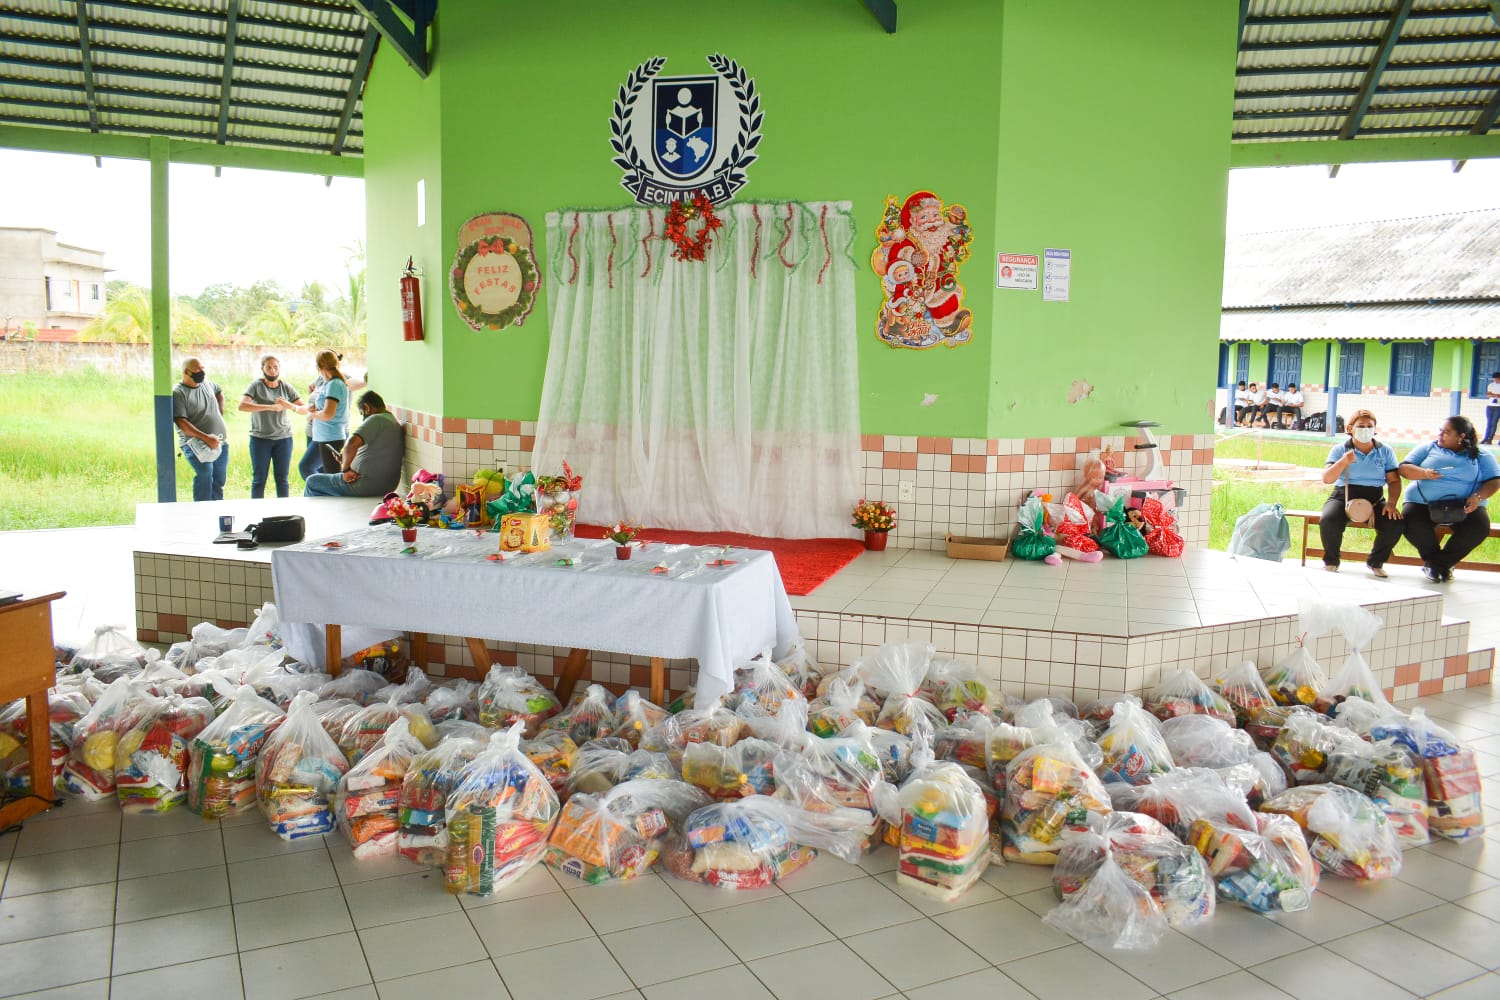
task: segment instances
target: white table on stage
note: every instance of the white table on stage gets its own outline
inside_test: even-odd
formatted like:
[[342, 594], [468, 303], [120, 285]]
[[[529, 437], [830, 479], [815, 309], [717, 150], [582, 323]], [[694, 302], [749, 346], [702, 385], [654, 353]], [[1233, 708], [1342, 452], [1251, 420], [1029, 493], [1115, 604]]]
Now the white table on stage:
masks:
[[298, 660], [324, 668], [324, 626], [341, 625], [343, 656], [406, 631], [595, 650], [662, 658], [692, 658], [698, 662], [697, 703], [710, 704], [731, 688], [734, 664], [769, 649], [779, 655], [798, 638], [798, 627], [771, 552], [652, 543], [636, 549], [631, 560], [618, 560], [609, 540], [570, 540], [538, 554], [507, 553], [501, 562], [488, 558], [497, 551], [497, 534], [422, 528], [410, 553], [395, 526], [373, 526], [278, 549], [272, 555], [273, 582], [286, 648]]

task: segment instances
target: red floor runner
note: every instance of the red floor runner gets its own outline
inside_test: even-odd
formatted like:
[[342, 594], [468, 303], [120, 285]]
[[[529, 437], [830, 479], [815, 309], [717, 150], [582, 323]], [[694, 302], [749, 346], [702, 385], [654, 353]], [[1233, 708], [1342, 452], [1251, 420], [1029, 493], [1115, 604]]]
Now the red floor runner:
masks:
[[[863, 549], [862, 542], [849, 539], [780, 539], [725, 532], [703, 532], [645, 528], [637, 536], [639, 540], [694, 545], [731, 545], [744, 548], [768, 550], [774, 554], [787, 594], [794, 596], [806, 596], [857, 557]], [[605, 538], [605, 528], [597, 526], [578, 524], [575, 533], [582, 538]]]

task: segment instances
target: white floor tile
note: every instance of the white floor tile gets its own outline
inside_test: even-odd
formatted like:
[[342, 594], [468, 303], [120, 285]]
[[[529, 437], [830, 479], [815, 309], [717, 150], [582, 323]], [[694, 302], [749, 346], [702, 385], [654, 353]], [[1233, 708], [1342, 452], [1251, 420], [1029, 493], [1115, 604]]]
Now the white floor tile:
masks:
[[1248, 970], [1256, 976], [1269, 982], [1299, 1000], [1325, 1000], [1329, 996], [1358, 997], [1362, 1000], [1406, 1000], [1410, 995], [1407, 991], [1383, 979], [1325, 948], [1319, 947], [1279, 958], [1255, 966]]
[[890, 927], [845, 938], [844, 942], [887, 980], [900, 990], [915, 988], [983, 969], [989, 963], [935, 923], [925, 920]]
[[[355, 859], [350, 851], [335, 844], [332, 850], [324, 850], [331, 855], [339, 883], [344, 885], [407, 874], [421, 870], [421, 866], [400, 857], [389, 857], [363, 860]], [[321, 845], [323, 838], [309, 838], [292, 844]]]
[[753, 890], [734, 890], [667, 877], [662, 880], [694, 911], [701, 914], [758, 901], [785, 897], [783, 890], [775, 885]]
[[164, 814], [131, 812], [121, 816], [121, 841], [126, 843], [143, 839], [212, 830], [219, 831], [218, 821], [207, 820], [180, 805]]
[[0, 968], [6, 972], [0, 979], [0, 996], [8, 996], [101, 979], [109, 976], [112, 935], [112, 928], [102, 927], [93, 929], [0, 945]]
[[335, 887], [235, 904], [233, 908], [239, 950], [246, 951], [352, 931], [354, 927], [343, 894]]
[[832, 940], [833, 935], [793, 900], [783, 894], [776, 897], [702, 913], [702, 919], [744, 962]]
[[[632, 990], [633, 985], [603, 943], [597, 937], [497, 958], [495, 963], [513, 1000], [586, 1000]], [[559, 970], [566, 969], [568, 974], [559, 976]]]
[[[275, 834], [263, 822], [225, 828], [222, 833], [225, 860], [230, 863], [311, 851], [325, 850], [326, 837], [308, 837], [287, 841]], [[348, 854], [352, 861], [352, 854], [345, 849], [342, 853]]]
[[226, 905], [230, 902], [228, 876], [223, 865], [180, 872], [168, 872], [146, 878], [123, 880], [117, 884], [115, 920], [125, 922]]
[[1500, 921], [1500, 888], [1487, 890], [1457, 899], [1455, 903], [1460, 906], [1485, 916], [1492, 920]]
[[92, 885], [0, 900], [0, 944], [111, 925], [114, 921], [115, 899], [115, 886], [107, 883]]
[[242, 902], [329, 887], [337, 885], [335, 871], [326, 851], [310, 851], [290, 855], [233, 863], [228, 866], [232, 900]]
[[1494, 878], [1464, 864], [1443, 858], [1432, 852], [1423, 850], [1406, 852], [1398, 880], [1450, 901], [1457, 898], [1500, 886], [1500, 879]]
[[647, 987], [642, 991], [648, 1000], [703, 1000], [708, 997], [714, 1000], [770, 1000], [773, 995], [744, 965], [735, 965], [677, 979]]
[[207, 830], [138, 840], [122, 844], [120, 850], [120, 878], [148, 877], [165, 873], [222, 865], [225, 861], [222, 836], [217, 827]]
[[553, 892], [532, 897], [506, 901], [493, 905], [467, 910], [468, 916], [490, 956], [497, 958], [515, 953], [593, 937], [594, 931], [567, 893]]
[[1437, 840], [1428, 845], [1425, 850], [1434, 856], [1472, 868], [1492, 877], [1500, 878], [1500, 843], [1485, 837], [1479, 837], [1464, 841]]
[[602, 935], [601, 939], [633, 982], [642, 988], [685, 975], [692, 975], [739, 964], [738, 959], [703, 922], [697, 915]]
[[897, 992], [893, 986], [876, 972], [842, 942], [835, 941], [747, 963], [750, 969], [770, 990], [778, 1000], [824, 1000], [828, 997], [838, 997], [842, 1000], [874, 1000]]
[[466, 914], [455, 906], [451, 913], [383, 925], [358, 931], [369, 968], [376, 982], [419, 974], [451, 966], [479, 961], [487, 958], [484, 946], [473, 929]]
[[224, 907], [118, 924], [114, 928], [113, 957], [113, 974], [118, 975], [224, 955], [233, 955], [236, 949], [233, 917], [230, 907]]
[[433, 1000], [444, 997], [480, 997], [497, 1000], [508, 1000], [509, 996], [497, 971], [491, 961], [485, 960], [396, 979], [381, 981], [377, 985], [380, 1000]]
[[[867, 876], [870, 872], [859, 865], [852, 865], [834, 856], [825, 853], [819, 855], [806, 867], [788, 876], [785, 881], [778, 883], [782, 892], [791, 893], [855, 879]], [[896, 860], [896, 852], [892, 848], [888, 852], [893, 865]]]
[[[1355, 882], [1325, 873], [1319, 884], [1318, 893], [1338, 899], [1383, 920], [1391, 920], [1438, 905], [1445, 900], [1399, 879], [1386, 879], [1376, 882]], [[1316, 910], [1318, 901], [1315, 896], [1311, 909]]]
[[1500, 968], [1500, 923], [1455, 904], [1445, 904], [1392, 922], [1394, 926], [1483, 967], [1492, 970]]
[[[1229, 904], [1221, 900], [1210, 919], [1194, 927], [1181, 929], [1182, 933], [1241, 967], [1247, 967], [1311, 947], [1315, 943], [1270, 919], [1246, 908]], [[1321, 910], [1334, 901], [1325, 898], [1316, 900], [1315, 908]]]
[[1290, 1000], [1289, 995], [1265, 981], [1245, 971], [1238, 971], [1229, 975], [1168, 994], [1169, 1000]]
[[1491, 973], [1457, 985], [1434, 995], [1430, 1000], [1491, 1000], [1500, 995], [1500, 974]]
[[12, 859], [9, 863], [3, 891], [4, 898], [113, 881], [117, 877], [119, 848], [117, 843], [103, 846]]
[[1165, 994], [1227, 975], [1235, 971], [1238, 966], [1175, 930], [1169, 930], [1158, 946], [1148, 951], [1090, 949], [1159, 993]]
[[[302, 999], [305, 1000], [381, 1000], [374, 985], [366, 985], [332, 992], [318, 994]], [[496, 997], [503, 997], [503, 995], [497, 992]]]
[[16, 839], [12, 858], [18, 859], [36, 855], [118, 844], [120, 840], [121, 815], [116, 803], [113, 811], [95, 812], [85, 815], [74, 815], [65, 822], [47, 823], [27, 822]]
[[209, 997], [239, 1000], [243, 995], [238, 957], [234, 953], [145, 971], [111, 977], [110, 1000], [160, 1000], [167, 997]]
[[790, 893], [793, 900], [836, 935], [844, 937], [923, 918], [923, 914], [873, 878], [866, 877]]
[[446, 892], [442, 872], [433, 867], [403, 875], [344, 886], [343, 893], [356, 929], [443, 914], [460, 912], [461, 908], [457, 896]]
[[[1273, 917], [1261, 917], [1312, 942], [1323, 943], [1382, 923], [1377, 917], [1328, 895], [1320, 890], [1313, 897], [1308, 909], [1288, 914], [1278, 914]], [[1215, 918], [1230, 909], [1244, 909], [1227, 903], [1219, 903]], [[1324, 881], [1331, 881], [1333, 877], [1329, 875]]]
[[941, 901], [914, 888], [899, 879], [895, 870], [875, 875], [876, 880], [893, 891], [905, 901], [926, 915], [932, 916], [1003, 898], [1003, 894], [996, 888], [982, 879], [978, 880], [957, 899], [951, 902]]
[[1014, 901], [1006, 899], [983, 904], [931, 918], [990, 962], [999, 965], [1018, 959], [1072, 945], [1072, 938], [1043, 924], [1036, 916]]
[[567, 891], [568, 895], [598, 934], [602, 934], [691, 915], [692, 911], [658, 876], [647, 876], [624, 882], [589, 885]]
[[1051, 888], [1053, 867], [1048, 866], [1011, 863], [999, 865], [991, 864], [982, 875], [982, 880], [1006, 895], [1017, 895], [1044, 888]]
[[107, 978], [98, 980], [16, 995], [14, 1000], [109, 1000], [110, 992], [110, 982]]
[[1433, 993], [1477, 976], [1488, 970], [1394, 926], [1381, 926], [1332, 942], [1324, 947], [1387, 981], [1419, 995]]
[[1025, 1000], [1033, 995], [997, 969], [991, 967], [926, 986], [906, 990], [904, 994], [912, 1000], [996, 1000], [1000, 998], [1012, 998]]
[[307, 941], [299, 941], [241, 953], [241, 967], [246, 1000], [282, 1000], [290, 994], [308, 996], [354, 988], [372, 982], [358, 936], [351, 932]]
[[999, 970], [1041, 1000], [1075, 1000], [1079, 997], [1106, 996], [1114, 1000], [1145, 1000], [1156, 995], [1155, 991], [1124, 973], [1120, 968], [1078, 943], [1060, 950], [1019, 959], [1003, 964]]
[[[562, 891], [556, 877], [545, 865], [537, 865], [518, 878], [488, 896], [481, 896], [464, 893], [457, 897], [464, 909], [474, 909], [509, 901]], [[401, 873], [408, 873], [417, 869], [407, 862]], [[345, 885], [350, 884], [340, 868], [340, 877]]]

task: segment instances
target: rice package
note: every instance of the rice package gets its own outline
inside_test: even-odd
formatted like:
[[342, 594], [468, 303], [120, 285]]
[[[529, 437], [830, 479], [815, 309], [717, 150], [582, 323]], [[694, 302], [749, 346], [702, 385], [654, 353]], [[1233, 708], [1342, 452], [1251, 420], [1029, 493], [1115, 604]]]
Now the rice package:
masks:
[[457, 884], [461, 861], [464, 892], [483, 897], [518, 879], [540, 861], [559, 813], [558, 797], [543, 775], [519, 749], [526, 723], [519, 719], [508, 728], [492, 734], [488, 746], [465, 767], [445, 804], [448, 840], [445, 862], [445, 880], [451, 888]]
[[1103, 756], [1100, 771], [1105, 781], [1141, 784], [1173, 768], [1173, 759], [1156, 720], [1143, 708], [1139, 708], [1125, 701], [1115, 706], [1108, 727], [1098, 740]]
[[989, 815], [982, 790], [958, 763], [933, 760], [925, 754], [895, 796], [900, 815], [886, 818], [899, 822], [897, 883], [944, 901], [955, 900], [974, 884], [989, 864], [991, 853]]
[[682, 836], [669, 838], [662, 847], [661, 862], [671, 876], [729, 889], [759, 889], [777, 882], [809, 864], [820, 847], [853, 864], [857, 861], [870, 824], [869, 814], [854, 810], [811, 812], [771, 796], [753, 796], [737, 800], [713, 803], [690, 814], [684, 822]]
[[132, 725], [132, 702], [138, 699], [132, 691], [129, 676], [120, 676], [111, 682], [105, 692], [73, 727], [73, 741], [62, 771], [61, 781], [65, 791], [88, 800], [97, 800], [116, 793], [115, 760], [120, 734]]
[[1004, 856], [1008, 860], [1039, 864], [1054, 864], [1065, 834], [1087, 830], [1091, 817], [1101, 818], [1112, 811], [1111, 799], [1102, 782], [1071, 744], [1049, 743], [1029, 748], [1013, 759], [1007, 767], [1007, 787], [1002, 809], [1002, 827], [1005, 841]]
[[1347, 878], [1365, 881], [1388, 878], [1399, 874], [1402, 866], [1402, 854], [1394, 831], [1378, 806], [1362, 793], [1340, 785], [1321, 784], [1293, 788], [1261, 804], [1260, 811], [1289, 816], [1307, 833], [1311, 855], [1327, 870]]
[[334, 814], [337, 825], [350, 845], [356, 860], [397, 856], [399, 820], [402, 784], [411, 759], [425, 750], [422, 744], [411, 732], [405, 717], [396, 720], [362, 759], [339, 780], [334, 800]]
[[1231, 706], [1235, 715], [1235, 725], [1244, 728], [1256, 715], [1276, 704], [1272, 694], [1252, 661], [1244, 660], [1228, 670], [1214, 682], [1217, 691]]
[[446, 864], [449, 844], [446, 807], [449, 795], [456, 786], [462, 772], [487, 745], [489, 730], [483, 740], [450, 735], [431, 749], [418, 754], [411, 759], [402, 782], [397, 842], [399, 855], [415, 863], [441, 867]]
[[262, 698], [249, 686], [240, 686], [230, 695], [225, 710], [195, 737], [189, 751], [187, 802], [189, 808], [207, 819], [218, 819], [251, 807], [256, 801], [255, 769], [260, 752], [269, 737], [284, 721], [285, 715], [280, 708]]
[[1394, 719], [1372, 727], [1370, 735], [1374, 740], [1392, 740], [1416, 754], [1421, 762], [1425, 781], [1431, 834], [1454, 840], [1465, 840], [1482, 836], [1484, 832], [1484, 817], [1481, 780], [1474, 753], [1450, 733], [1431, 722], [1422, 708], [1413, 709], [1409, 719]]
[[602, 685], [590, 684], [585, 691], [575, 694], [564, 711], [545, 722], [545, 729], [564, 733], [576, 744], [581, 745], [595, 739], [612, 736], [619, 724], [614, 711], [614, 698]]
[[184, 803], [187, 798], [186, 774], [190, 766], [189, 749], [193, 740], [213, 719], [213, 709], [206, 700], [169, 695], [163, 698], [147, 700], [131, 728], [120, 736], [115, 755], [116, 790], [122, 810], [129, 812], [166, 812]]
[[479, 722], [490, 729], [507, 728], [518, 720], [525, 723], [527, 737], [534, 737], [546, 720], [562, 711], [557, 697], [532, 676], [519, 668], [495, 666], [491, 668], [479, 690], [478, 697]]
[[1307, 909], [1319, 880], [1319, 869], [1308, 850], [1301, 828], [1292, 820], [1284, 816], [1258, 813], [1248, 827], [1217, 819], [1198, 819], [1193, 824], [1188, 841], [1205, 860], [1212, 876], [1216, 879], [1219, 898], [1237, 903], [1260, 913], [1296, 912]]
[[1053, 886], [1059, 900], [1066, 902], [1083, 890], [1105, 862], [1112, 858], [1132, 881], [1144, 889], [1171, 927], [1191, 927], [1206, 921], [1215, 911], [1216, 887], [1203, 858], [1159, 822], [1142, 814], [1118, 810], [1104, 820], [1101, 830], [1072, 837], [1061, 850], [1053, 870]]
[[1235, 712], [1230, 703], [1221, 695], [1213, 691], [1204, 681], [1187, 669], [1175, 669], [1164, 674], [1158, 684], [1143, 700], [1143, 707], [1160, 720], [1191, 714], [1207, 714], [1231, 724], [1235, 723]]
[[257, 795], [262, 812], [274, 833], [288, 841], [330, 833], [335, 824], [332, 801], [340, 779], [349, 768], [344, 755], [323, 729], [313, 709], [316, 697], [312, 691], [301, 691], [293, 698], [285, 721], [267, 740], [257, 760], [255, 774]]
[[546, 865], [590, 883], [634, 878], [648, 871], [659, 855], [664, 838], [680, 831], [687, 816], [710, 802], [705, 792], [681, 781], [640, 779], [624, 782], [599, 795], [582, 794], [571, 797], [562, 808], [542, 858]]

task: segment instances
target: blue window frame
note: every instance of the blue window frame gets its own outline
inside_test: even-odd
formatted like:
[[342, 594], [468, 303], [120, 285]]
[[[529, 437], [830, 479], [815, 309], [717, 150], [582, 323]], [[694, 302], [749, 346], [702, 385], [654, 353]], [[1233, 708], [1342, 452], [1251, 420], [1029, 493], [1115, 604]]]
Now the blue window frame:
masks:
[[1237, 345], [1236, 368], [1236, 382], [1249, 382], [1250, 353], [1251, 347], [1250, 343], [1241, 343]]
[[1228, 345], [1221, 343], [1219, 346], [1217, 386], [1221, 388], [1228, 386]]
[[1389, 393], [1394, 396], [1430, 396], [1433, 353], [1432, 343], [1398, 343], [1392, 345], [1391, 379]]
[[1269, 354], [1267, 383], [1273, 382], [1283, 387], [1293, 383], [1301, 384], [1300, 371], [1303, 351], [1301, 343], [1269, 345]]
[[1500, 341], [1475, 341], [1473, 349], [1473, 368], [1471, 382], [1470, 397], [1482, 400], [1486, 398], [1486, 391], [1492, 373], [1500, 371]]
[[1363, 393], [1363, 370], [1365, 347], [1363, 343], [1347, 343], [1340, 344], [1340, 357], [1338, 379], [1338, 389], [1343, 392], [1356, 394]]

